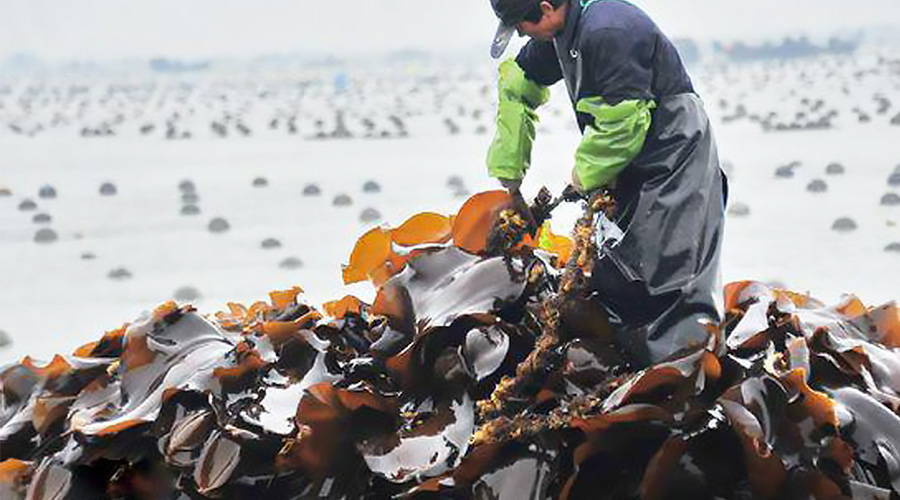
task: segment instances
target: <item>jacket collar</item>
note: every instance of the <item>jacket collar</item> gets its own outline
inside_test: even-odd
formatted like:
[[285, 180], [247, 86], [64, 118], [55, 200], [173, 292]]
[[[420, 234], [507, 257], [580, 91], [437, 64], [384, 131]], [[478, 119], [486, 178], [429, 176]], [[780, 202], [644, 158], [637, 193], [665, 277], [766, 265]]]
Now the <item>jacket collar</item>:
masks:
[[568, 9], [566, 15], [565, 26], [561, 33], [557, 35], [557, 42], [562, 44], [562, 46], [568, 49], [572, 48], [583, 8], [581, 0], [570, 0], [568, 4]]

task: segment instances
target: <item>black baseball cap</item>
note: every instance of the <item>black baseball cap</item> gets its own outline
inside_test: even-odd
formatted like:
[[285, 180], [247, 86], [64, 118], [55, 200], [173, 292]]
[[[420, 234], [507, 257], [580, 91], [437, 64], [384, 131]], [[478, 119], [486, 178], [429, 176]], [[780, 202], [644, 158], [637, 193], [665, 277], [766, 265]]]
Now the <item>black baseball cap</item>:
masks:
[[517, 24], [523, 20], [535, 7], [537, 0], [491, 0], [491, 4], [496, 16], [499, 18], [500, 22], [493, 40], [491, 48], [491, 57], [495, 59], [499, 58], [503, 53], [508, 45], [512, 36], [516, 31]]

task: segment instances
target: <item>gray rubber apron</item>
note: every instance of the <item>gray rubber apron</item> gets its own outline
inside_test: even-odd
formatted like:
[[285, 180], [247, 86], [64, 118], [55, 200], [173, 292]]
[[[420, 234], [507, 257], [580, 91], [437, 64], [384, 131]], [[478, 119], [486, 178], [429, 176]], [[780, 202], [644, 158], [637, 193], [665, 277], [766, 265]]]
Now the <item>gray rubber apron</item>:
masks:
[[[616, 247], [602, 249], [591, 279], [593, 288], [607, 311], [618, 342], [638, 364], [645, 365], [657, 362], [694, 343], [707, 341], [709, 325], [717, 324], [721, 319], [719, 261], [728, 184], [720, 168], [714, 138], [701, 100], [693, 92], [659, 98], [642, 152], [618, 175], [613, 193], [618, 205], [615, 221], [625, 234]], [[566, 30], [553, 41], [573, 107], [580, 96], [583, 74], [583, 62], [577, 44], [581, 10], [594, 2], [573, 0]], [[584, 129], [591, 117], [576, 113], [580, 128]]]
[[619, 343], [641, 364], [657, 362], [685, 347], [708, 340], [709, 325], [716, 325], [720, 321], [721, 291], [719, 259], [724, 225], [724, 210], [727, 197], [727, 182], [721, 170], [709, 121], [699, 97], [693, 93], [660, 98], [642, 153], [618, 176], [614, 194], [618, 205], [615, 221], [624, 232], [624, 237], [615, 247], [603, 250], [592, 275], [592, 285], [608, 312]]

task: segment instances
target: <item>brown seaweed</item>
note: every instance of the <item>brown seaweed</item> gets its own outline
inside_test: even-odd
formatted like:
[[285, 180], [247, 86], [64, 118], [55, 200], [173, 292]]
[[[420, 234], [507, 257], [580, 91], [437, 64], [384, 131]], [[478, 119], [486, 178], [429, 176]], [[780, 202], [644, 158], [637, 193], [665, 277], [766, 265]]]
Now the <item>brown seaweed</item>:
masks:
[[303, 302], [300, 287], [272, 292], [268, 300], [207, 315], [168, 302], [73, 352], [43, 364], [28, 358], [0, 369], [0, 496], [5, 499], [98, 499], [305, 498], [712, 499], [900, 498], [900, 313], [895, 302], [872, 308], [852, 296], [830, 307], [812, 297], [746, 280], [725, 286], [726, 320], [709, 330], [709, 342], [673, 352], [667, 360], [637, 370], [611, 334], [602, 308], [583, 286], [594, 258], [593, 215], [612, 208], [602, 197], [590, 201], [571, 239], [553, 234], [545, 223], [532, 238], [503, 191], [475, 194], [453, 217], [423, 212], [396, 228], [375, 228], [361, 237], [343, 271], [345, 282], [369, 280], [378, 288], [372, 305], [351, 296], [323, 304], [321, 310]]

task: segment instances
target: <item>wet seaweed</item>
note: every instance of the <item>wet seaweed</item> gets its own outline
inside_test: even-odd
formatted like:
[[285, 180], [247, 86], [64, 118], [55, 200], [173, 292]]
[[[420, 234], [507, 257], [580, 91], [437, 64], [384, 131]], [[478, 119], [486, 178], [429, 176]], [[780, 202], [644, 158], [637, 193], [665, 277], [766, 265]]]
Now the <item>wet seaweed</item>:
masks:
[[361, 237], [342, 273], [346, 282], [369, 280], [378, 290], [372, 305], [350, 295], [318, 306], [304, 302], [301, 288], [278, 291], [249, 307], [231, 302], [226, 311], [203, 315], [189, 306], [166, 303], [93, 342], [43, 364], [27, 358], [0, 370], [0, 494], [1, 498], [56, 499], [349, 498], [745, 499], [899, 498], [900, 477], [900, 313], [895, 302], [872, 308], [852, 296], [831, 307], [809, 296], [746, 280], [725, 287], [725, 318], [719, 326], [697, 325], [709, 334], [706, 344], [685, 346], [654, 366], [638, 367], [616, 343], [599, 302], [586, 286], [596, 256], [595, 217], [615, 210], [607, 196], [587, 200], [571, 239], [554, 234], [545, 222], [558, 201], [542, 192], [530, 208], [532, 225], [504, 192], [485, 192], [471, 197], [455, 215], [417, 214], [397, 228], [375, 228]]

